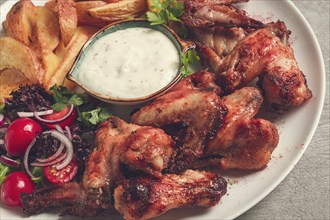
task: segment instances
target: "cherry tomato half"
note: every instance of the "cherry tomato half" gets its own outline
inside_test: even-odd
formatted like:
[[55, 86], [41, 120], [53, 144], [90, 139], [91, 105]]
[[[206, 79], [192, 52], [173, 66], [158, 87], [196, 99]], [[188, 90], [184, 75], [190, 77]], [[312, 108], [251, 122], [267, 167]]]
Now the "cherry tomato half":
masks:
[[9, 155], [17, 157], [23, 156], [26, 150], [26, 149], [31, 142], [42, 130], [41, 126], [36, 122], [29, 118], [18, 118], [10, 124], [6, 132], [4, 140], [5, 142], [5, 147]]
[[67, 166], [60, 170], [57, 170], [56, 167], [57, 164], [50, 166], [44, 167], [44, 172], [45, 176], [51, 183], [58, 184], [64, 183], [68, 182], [73, 179], [73, 177], [77, 174], [78, 170], [78, 166], [74, 158]]
[[[70, 107], [66, 106], [63, 110], [59, 112], [55, 112], [51, 114], [47, 115], [46, 115], [42, 118], [49, 120], [57, 120], [62, 118], [69, 113], [70, 109]], [[74, 121], [76, 117], [77, 113], [75, 108], [74, 108], [71, 114], [64, 120], [58, 123], [62, 128], [65, 128], [65, 126], [70, 126]], [[49, 128], [55, 128], [53, 124], [44, 124]]]
[[34, 191], [35, 186], [31, 179], [30, 179], [28, 175], [23, 172], [19, 171], [16, 171], [9, 174], [4, 181], [1, 186], [0, 192], [1, 194], [1, 199], [4, 204], [8, 206], [22, 206], [20, 198], [20, 193], [24, 192], [25, 193], [30, 194]]

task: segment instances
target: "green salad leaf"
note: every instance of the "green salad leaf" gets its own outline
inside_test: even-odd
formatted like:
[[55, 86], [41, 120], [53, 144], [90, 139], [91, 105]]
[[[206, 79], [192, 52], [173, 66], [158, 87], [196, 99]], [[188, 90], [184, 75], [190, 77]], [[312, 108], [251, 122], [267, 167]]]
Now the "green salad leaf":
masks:
[[151, 9], [153, 10], [146, 13], [147, 18], [151, 23], [151, 25], [166, 24], [167, 24], [171, 21], [176, 21], [180, 22], [180, 16], [183, 14], [184, 10], [184, 5], [182, 1], [174, 0], [151, 0], [152, 4]]
[[192, 50], [189, 50], [185, 53], [181, 53], [182, 66], [180, 71], [184, 78], [185, 77], [186, 77], [193, 73], [193, 72], [190, 67], [193, 64], [199, 61], [200, 59], [200, 58], [197, 53], [195, 49], [190, 49]]
[[65, 87], [55, 85], [49, 90], [53, 91], [53, 96], [56, 103], [51, 106], [55, 111], [61, 111], [66, 106], [73, 104], [77, 109], [78, 117], [77, 115], [77, 120], [83, 123], [87, 126], [95, 126], [109, 118], [112, 115], [107, 105], [96, 100], [84, 93], [80, 94], [81, 93], [72, 92]]
[[0, 187], [7, 176], [8, 176], [11, 171], [12, 171], [10, 167], [5, 165], [0, 162]]

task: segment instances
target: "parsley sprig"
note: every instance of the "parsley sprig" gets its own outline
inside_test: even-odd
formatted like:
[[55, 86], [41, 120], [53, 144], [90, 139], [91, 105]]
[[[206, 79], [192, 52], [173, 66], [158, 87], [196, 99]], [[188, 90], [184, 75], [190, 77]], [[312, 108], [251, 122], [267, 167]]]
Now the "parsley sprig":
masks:
[[190, 49], [192, 50], [189, 50], [185, 53], [181, 53], [181, 56], [182, 66], [180, 71], [183, 77], [186, 77], [193, 73], [193, 72], [190, 67], [191, 67], [192, 64], [194, 64], [200, 60], [200, 58], [197, 53], [195, 49]]
[[151, 7], [152, 11], [148, 11], [146, 14], [147, 18], [151, 23], [151, 25], [166, 24], [167, 24], [171, 21], [180, 21], [179, 17], [183, 14], [184, 10], [184, 5], [182, 1], [174, 0], [151, 0], [152, 4]]
[[97, 101], [97, 100], [93, 99], [85, 93], [81, 94], [75, 93], [77, 92], [72, 92], [65, 87], [55, 85], [49, 89], [53, 92], [53, 96], [56, 103], [51, 106], [55, 111], [61, 111], [66, 106], [73, 103], [76, 107], [78, 114], [77, 120], [83, 122], [87, 126], [91, 127], [96, 125], [106, 120], [112, 115], [109, 109], [106, 104]]

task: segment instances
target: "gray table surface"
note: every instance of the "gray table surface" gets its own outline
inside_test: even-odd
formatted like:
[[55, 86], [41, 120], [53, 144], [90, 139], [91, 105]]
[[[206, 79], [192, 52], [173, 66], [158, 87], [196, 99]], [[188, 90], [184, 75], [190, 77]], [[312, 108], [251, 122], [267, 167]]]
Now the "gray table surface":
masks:
[[277, 188], [259, 203], [241, 216], [236, 219], [240, 220], [251, 219], [255, 220], [282, 219], [300, 219], [313, 220], [330, 219], [330, 204], [329, 200], [330, 196], [330, 182], [329, 178], [330, 174], [329, 156], [330, 142], [330, 128], [329, 91], [330, 37], [330, 0], [293, 0], [293, 2], [303, 14], [308, 21], [315, 33], [321, 47], [325, 63], [326, 75], [326, 98], [322, 115], [317, 129], [310, 144], [301, 159], [292, 171], [282, 182]]

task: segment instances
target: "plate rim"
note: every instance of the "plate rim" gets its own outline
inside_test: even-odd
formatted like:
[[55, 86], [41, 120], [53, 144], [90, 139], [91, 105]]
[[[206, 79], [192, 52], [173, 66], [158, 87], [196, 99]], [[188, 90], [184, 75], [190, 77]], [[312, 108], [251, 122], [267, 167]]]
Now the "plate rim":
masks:
[[[317, 60], [321, 69], [319, 76], [321, 80], [321, 84], [319, 86], [319, 100], [316, 113], [314, 117], [315, 119], [310, 127], [310, 131], [304, 141], [304, 147], [291, 162], [288, 168], [283, 171], [280, 175], [278, 175], [274, 182], [266, 187], [261, 194], [260, 194], [248, 203], [243, 206], [239, 210], [239, 212], [234, 213], [223, 219], [234, 219], [240, 216], [245, 213], [252, 208], [261, 201], [279, 186], [279, 185], [288, 175], [295, 167], [300, 160], [303, 155], [310, 144], [312, 139], [314, 136], [318, 127], [324, 107], [325, 100], [326, 94], [326, 80], [325, 63], [323, 54], [318, 40], [313, 29], [303, 14], [293, 2], [292, 0], [279, 0], [290, 6], [290, 9], [294, 10], [295, 15], [298, 15], [299, 20], [303, 22], [305, 27], [308, 32], [309, 36], [311, 36], [313, 41], [315, 52], [316, 50], [318, 58]], [[7, 2], [12, 1], [16, 3], [19, 0], [2, 0], [0, 3], [0, 7]], [[40, 0], [31, 0], [37, 2], [44, 2], [46, 1]], [[0, 217], [1, 213], [2, 206], [0, 206]], [[249, 0], [252, 1], [257, 1], [255, 0]]]

